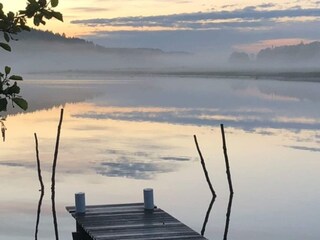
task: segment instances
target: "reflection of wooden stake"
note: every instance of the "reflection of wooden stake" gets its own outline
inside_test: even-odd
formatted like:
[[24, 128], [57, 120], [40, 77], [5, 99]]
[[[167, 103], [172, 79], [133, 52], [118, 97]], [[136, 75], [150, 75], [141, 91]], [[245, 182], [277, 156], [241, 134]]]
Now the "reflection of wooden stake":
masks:
[[201, 163], [206, 179], [207, 182], [212, 193], [213, 197], [216, 197], [216, 194], [211, 183], [208, 173], [206, 168], [204, 159], [200, 150], [197, 140], [196, 135], [194, 135], [194, 139], [196, 146], [198, 152], [200, 157]]
[[57, 219], [55, 205], [55, 176], [56, 168], [58, 153], [60, 137], [61, 128], [63, 117], [63, 109], [61, 109], [59, 125], [58, 126], [56, 142], [54, 156], [52, 170], [52, 174], [51, 181], [52, 185], [51, 186], [51, 195], [52, 207], [53, 219], [55, 234], [56, 240], [59, 240], [58, 229]]
[[7, 129], [2, 121], [0, 121], [1, 123], [1, 129], [3, 142], [5, 142], [5, 132]]
[[232, 183], [230, 169], [228, 157], [227, 152], [226, 142], [225, 137], [224, 128], [223, 124], [219, 125], [221, 126], [221, 130], [223, 143], [223, 149], [225, 158], [226, 170], [228, 181], [230, 193], [232, 194], [234, 193]]
[[215, 196], [214, 196], [211, 201], [208, 207], [204, 221], [201, 231], [201, 234], [203, 237], [206, 229], [206, 226], [208, 222], [211, 211], [216, 198]]
[[230, 193], [228, 205], [226, 216], [225, 230], [223, 240], [227, 240], [229, 227], [231, 212], [233, 197], [233, 193]]
[[42, 203], [44, 195], [44, 184], [42, 178], [41, 172], [41, 168], [39, 154], [38, 145], [38, 141], [36, 133], [34, 133], [35, 138], [36, 150], [37, 168], [39, 182], [41, 187], [40, 192], [40, 196], [38, 204], [37, 213], [37, 217], [35, 231], [35, 240], [39, 239], [38, 238], [38, 228], [40, 220], [40, 216]]

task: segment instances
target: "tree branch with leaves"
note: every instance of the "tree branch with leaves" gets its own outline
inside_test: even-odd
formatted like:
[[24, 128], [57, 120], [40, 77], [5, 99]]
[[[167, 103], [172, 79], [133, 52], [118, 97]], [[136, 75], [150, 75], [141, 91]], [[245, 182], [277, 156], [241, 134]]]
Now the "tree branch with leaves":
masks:
[[[11, 11], [7, 13], [4, 12], [2, 3], [0, 3], [0, 30], [3, 34], [3, 41], [0, 41], [0, 46], [3, 50], [11, 52], [10, 41], [18, 41], [17, 35], [23, 31], [30, 31], [31, 29], [28, 25], [28, 19], [33, 21], [34, 26], [45, 25], [47, 20], [54, 18], [60, 21], [63, 21], [63, 17], [61, 13], [52, 9], [58, 6], [59, 0], [53, 0], [49, 1], [45, 0], [27, 0], [26, 8], [15, 13]], [[8, 102], [11, 102], [13, 106], [16, 105], [22, 109], [27, 111], [28, 105], [26, 100], [19, 95], [20, 91], [20, 87], [18, 86], [17, 81], [23, 81], [22, 77], [17, 75], [11, 74], [11, 67], [5, 66], [3, 72], [0, 72], [0, 113], [7, 111]]]

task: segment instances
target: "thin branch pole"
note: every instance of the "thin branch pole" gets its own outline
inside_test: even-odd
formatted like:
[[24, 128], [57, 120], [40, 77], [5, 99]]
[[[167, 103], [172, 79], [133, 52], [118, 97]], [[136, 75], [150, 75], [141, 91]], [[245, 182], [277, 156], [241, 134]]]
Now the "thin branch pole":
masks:
[[53, 219], [55, 234], [56, 240], [59, 240], [58, 228], [56, 212], [55, 205], [55, 176], [57, 161], [59, 145], [61, 128], [63, 117], [63, 109], [61, 109], [59, 125], [58, 126], [56, 142], [54, 156], [52, 170], [51, 184], [52, 182], [51, 189], [51, 195], [52, 207]]
[[234, 193], [233, 189], [231, 176], [229, 163], [227, 151], [226, 142], [225, 138], [224, 127], [222, 123], [221, 126], [220, 124], [221, 129], [223, 144], [223, 149], [225, 158], [226, 170], [228, 181], [230, 193], [232, 194]]
[[39, 155], [38, 140], [37, 135], [35, 132], [34, 134], [36, 146], [36, 152], [37, 166], [38, 176], [41, 188], [41, 189], [39, 190], [43, 192], [44, 190], [44, 185], [41, 172], [40, 158]]
[[212, 193], [213, 197], [216, 197], [216, 194], [211, 183], [206, 167], [204, 159], [201, 152], [198, 144], [196, 135], [194, 135], [194, 139], [196, 146], [198, 152], [200, 157], [201, 163], [206, 179], [207, 182]]
[[36, 151], [37, 167], [38, 177], [41, 188], [39, 191], [41, 192], [38, 204], [37, 213], [36, 225], [35, 230], [35, 240], [39, 239], [38, 238], [38, 228], [40, 220], [40, 216], [42, 203], [44, 195], [44, 184], [42, 179], [41, 168], [39, 154], [38, 145], [38, 141], [36, 133], [34, 133], [36, 147]]

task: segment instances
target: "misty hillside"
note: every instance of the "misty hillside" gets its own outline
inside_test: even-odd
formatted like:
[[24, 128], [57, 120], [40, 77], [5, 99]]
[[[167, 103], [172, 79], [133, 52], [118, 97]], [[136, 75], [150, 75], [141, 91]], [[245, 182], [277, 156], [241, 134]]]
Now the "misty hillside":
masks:
[[95, 51], [101, 53], [101, 52], [106, 53], [129, 54], [168, 54], [159, 49], [143, 48], [107, 48], [93, 43], [80, 38], [68, 37], [64, 35], [56, 34], [50, 31], [42, 31], [34, 29], [30, 32], [23, 32], [18, 35], [19, 40], [18, 47], [19, 49], [19, 44], [24, 44], [24, 42], [28, 42], [28, 44], [33, 41], [35, 42], [46, 51], [51, 50], [54, 44], [59, 44], [64, 45], [70, 49], [67, 50], [77, 50], [80, 45], [84, 51]]
[[260, 51], [257, 55], [256, 60], [259, 62], [268, 62], [272, 61], [276, 63], [287, 63], [298, 64], [302, 63], [305, 64], [306, 62], [311, 63], [315, 61], [319, 62], [320, 58], [320, 42], [312, 42], [308, 44], [301, 43], [297, 45], [287, 46], [283, 46], [271, 48], [267, 48]]
[[36, 72], [57, 71], [80, 70], [104, 70], [125, 69], [164, 68], [172, 66], [172, 64], [182, 61], [186, 56], [191, 54], [180, 52], [165, 52], [159, 49], [141, 48], [107, 48], [79, 38], [68, 38], [62, 35], [46, 31], [33, 30], [30, 32], [24, 32], [17, 35], [18, 41], [11, 41], [12, 53], [1, 51], [2, 56], [0, 60], [0, 65], [12, 65], [19, 72]]
[[320, 42], [317, 41], [306, 44], [302, 43], [295, 45], [283, 46], [268, 48], [260, 50], [254, 59], [250, 58], [248, 53], [242, 52], [233, 52], [229, 58], [229, 62], [233, 64], [237, 64], [240, 66], [255, 67], [259, 68], [263, 67], [266, 68], [289, 69], [295, 69], [304, 70], [317, 69], [320, 63]]

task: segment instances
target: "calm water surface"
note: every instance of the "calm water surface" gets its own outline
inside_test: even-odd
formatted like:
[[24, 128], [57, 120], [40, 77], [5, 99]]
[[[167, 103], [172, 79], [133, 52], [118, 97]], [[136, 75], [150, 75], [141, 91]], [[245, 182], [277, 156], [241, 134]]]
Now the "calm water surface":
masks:
[[93, 80], [90, 76], [66, 76], [61, 80], [44, 80], [30, 77], [23, 85], [23, 95], [29, 100], [30, 112], [9, 115], [6, 122], [7, 130], [6, 142], [0, 142], [0, 239], [15, 240], [33, 239], [39, 188], [36, 170], [34, 132], [38, 133], [41, 159], [46, 190], [41, 217], [39, 239], [53, 239], [53, 231], [50, 196], [50, 180], [55, 138], [60, 109], [63, 105], [65, 110], [57, 172], [56, 199], [60, 239], [71, 239], [71, 233], [75, 228], [74, 221], [65, 210], [65, 206], [73, 204], [74, 192], [85, 191], [88, 204], [142, 202], [142, 188], [154, 187], [156, 205], [169, 212], [199, 233], [211, 198], [210, 192], [205, 180], [193, 139], [196, 134], [205, 159], [210, 176], [218, 196], [213, 206], [205, 234], [208, 239], [223, 239], [229, 195], [224, 162], [219, 124], [224, 122], [235, 193], [233, 200], [228, 239], [235, 240], [255, 239], [260, 240], [316, 240], [320, 238], [320, 209], [319, 205], [320, 195], [319, 171], [320, 167], [320, 84], [312, 83], [240, 79], [211, 79], [167, 77], [97, 77]]

